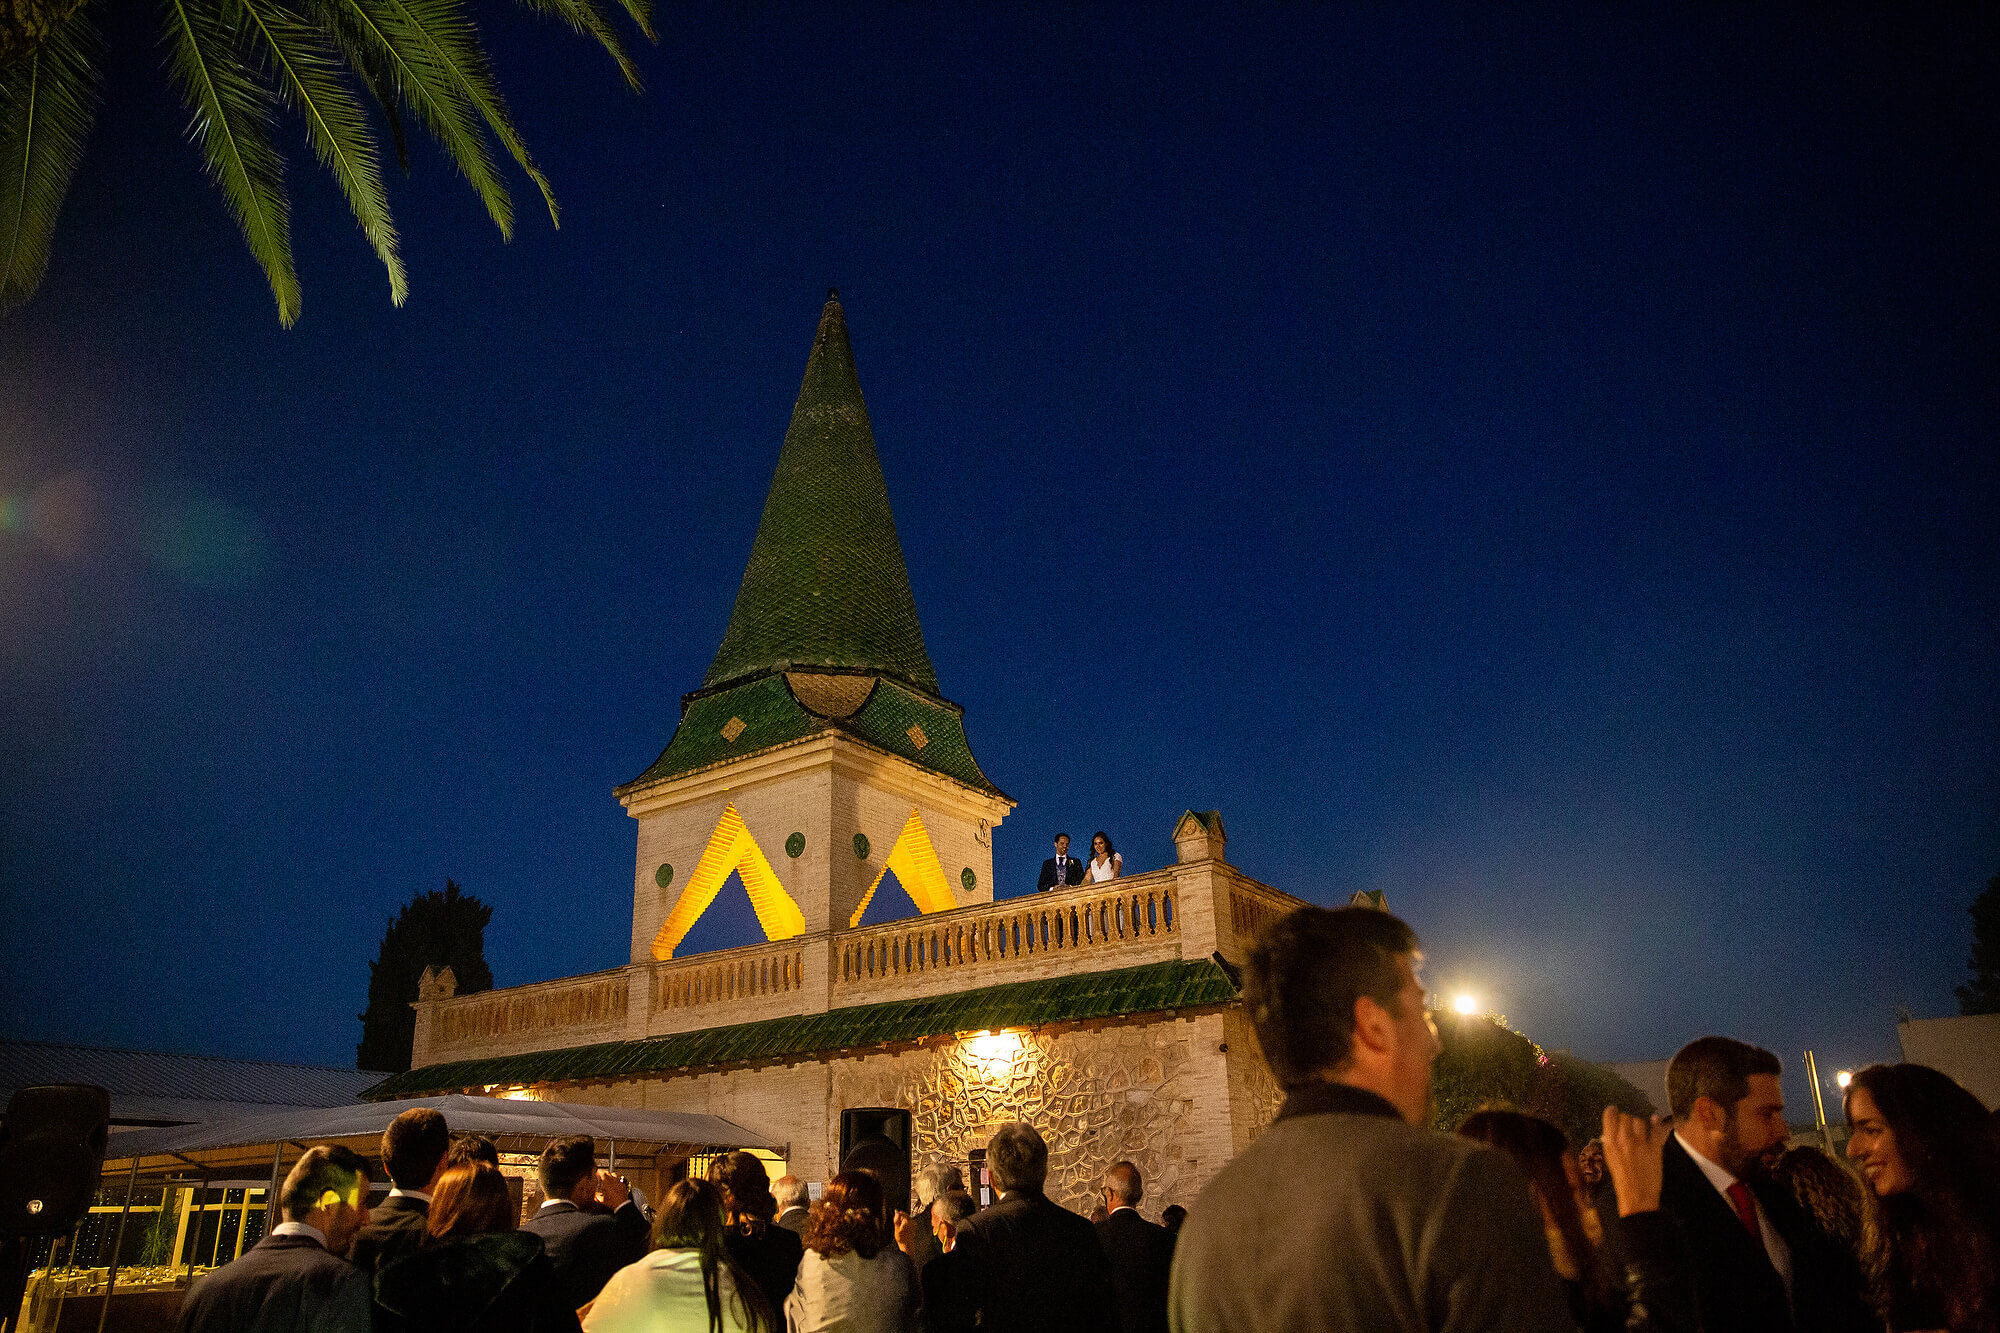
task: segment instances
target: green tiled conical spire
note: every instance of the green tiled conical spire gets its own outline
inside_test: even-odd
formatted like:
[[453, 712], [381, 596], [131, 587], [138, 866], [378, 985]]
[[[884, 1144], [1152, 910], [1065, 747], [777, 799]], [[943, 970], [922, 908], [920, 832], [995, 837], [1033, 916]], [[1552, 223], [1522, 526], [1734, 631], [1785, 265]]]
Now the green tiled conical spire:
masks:
[[778, 670], [842, 669], [886, 675], [938, 696], [941, 690], [926, 650], [837, 294], [830, 294], [821, 318], [732, 617], [703, 685], [703, 692]]

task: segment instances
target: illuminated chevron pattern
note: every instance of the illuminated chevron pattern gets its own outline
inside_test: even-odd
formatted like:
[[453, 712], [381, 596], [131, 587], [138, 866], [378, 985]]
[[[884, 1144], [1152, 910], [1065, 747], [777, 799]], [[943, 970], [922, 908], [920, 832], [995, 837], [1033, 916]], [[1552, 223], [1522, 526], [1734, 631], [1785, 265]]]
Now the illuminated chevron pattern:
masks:
[[858, 927], [884, 876], [892, 871], [922, 914], [952, 910], [957, 905], [950, 890], [927, 830], [917, 810], [913, 810], [889, 855], [850, 919], [849, 928]]
[[696, 867], [651, 946], [654, 959], [668, 959], [716, 897], [732, 871], [740, 875], [766, 939], [776, 941], [804, 934], [805, 922], [800, 907], [783, 887], [734, 805], [727, 805]]

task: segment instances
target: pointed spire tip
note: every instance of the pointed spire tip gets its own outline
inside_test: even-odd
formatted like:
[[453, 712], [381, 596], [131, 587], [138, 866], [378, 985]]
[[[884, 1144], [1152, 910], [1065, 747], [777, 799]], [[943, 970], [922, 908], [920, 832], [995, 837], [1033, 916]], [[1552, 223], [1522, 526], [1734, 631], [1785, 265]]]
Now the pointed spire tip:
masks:
[[838, 302], [839, 298], [839, 294], [837, 288], [830, 287], [828, 293], [828, 302]]

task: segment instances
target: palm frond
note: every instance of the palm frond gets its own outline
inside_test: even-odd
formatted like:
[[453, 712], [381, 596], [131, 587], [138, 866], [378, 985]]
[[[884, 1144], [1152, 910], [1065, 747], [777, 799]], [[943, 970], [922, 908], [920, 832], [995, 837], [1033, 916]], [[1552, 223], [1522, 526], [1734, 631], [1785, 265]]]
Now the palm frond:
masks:
[[[595, 0], [519, 0], [523, 8], [563, 21], [575, 31], [593, 38], [611, 55], [629, 85], [637, 92], [643, 87], [636, 68]], [[646, 18], [634, 16], [649, 39], [654, 37]], [[639, 5], [640, 13], [644, 13], [644, 0], [629, 0]]]
[[377, 96], [388, 106], [394, 104], [382, 91], [389, 88], [421, 119], [476, 192], [504, 238], [512, 239], [513, 222], [512, 198], [496, 170], [476, 110], [455, 81], [437, 67], [429, 47], [400, 11], [381, 0], [310, 0], [312, 16], [322, 22], [355, 69], [376, 71]]
[[246, 56], [244, 32], [213, 0], [164, 0], [170, 73], [192, 112], [190, 134], [201, 141], [206, 169], [216, 182], [272, 288], [281, 324], [290, 328], [300, 315], [301, 294], [293, 263], [289, 231], [289, 205], [283, 178], [283, 160], [270, 138], [276, 107], [273, 92], [258, 79]]
[[553, 223], [559, 226], [559, 210], [549, 181], [536, 165], [511, 120], [474, 27], [460, 0], [359, 0], [398, 21], [406, 34], [425, 55], [433, 71], [482, 117], [487, 126], [541, 192]]
[[99, 75], [94, 59], [95, 33], [79, 8], [53, 29], [32, 52], [0, 70], [0, 311], [16, 307], [33, 295], [45, 272], [53, 230], [95, 113]]
[[376, 151], [362, 105], [340, 77], [336, 56], [325, 37], [280, 0], [238, 0], [250, 30], [270, 60], [281, 93], [304, 117], [315, 152], [339, 184], [359, 225], [388, 272], [392, 303], [401, 306], [407, 296], [407, 280], [382, 184]]

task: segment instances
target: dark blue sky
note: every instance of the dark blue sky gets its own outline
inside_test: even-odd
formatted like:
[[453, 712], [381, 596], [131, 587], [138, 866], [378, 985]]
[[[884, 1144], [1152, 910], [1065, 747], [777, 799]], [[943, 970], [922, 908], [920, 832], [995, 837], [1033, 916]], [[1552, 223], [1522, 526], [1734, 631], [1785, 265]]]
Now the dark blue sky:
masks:
[[1111, 829], [1135, 869], [1164, 863], [1181, 808], [1219, 805], [1247, 872], [1324, 903], [1379, 887], [1427, 940], [1434, 984], [1473, 986], [1538, 1040], [1598, 1058], [1651, 1058], [1708, 1029], [1845, 1064], [1895, 1053], [1893, 1006], [1945, 1014], [1970, 942], [1965, 905], [2000, 864], [2000, 120], [1993, 30], [1852, 13], [1756, 17], [1643, 6], [1223, 9], [739, 5], [668, 9], [633, 98], [594, 47], [506, 12], [485, 25], [517, 115], [566, 208], [555, 232], [518, 180], [519, 235], [506, 245], [427, 145], [392, 188], [413, 294], [400, 312], [332, 186], [291, 139], [305, 318], [289, 333], [181, 132], [144, 14], [115, 22], [111, 90], [39, 298], [0, 327], [0, 862], [11, 935], [0, 992], [5, 1031], [42, 1038], [351, 1061], [370, 956], [395, 905], [451, 876], [496, 908], [486, 950], [502, 985], [620, 964], [628, 937], [633, 826], [610, 795], [659, 753], [724, 628], [825, 289], [840, 287], [932, 657], [989, 775], [1022, 803], [995, 836], [1002, 892], [1028, 888], [1052, 830]]

